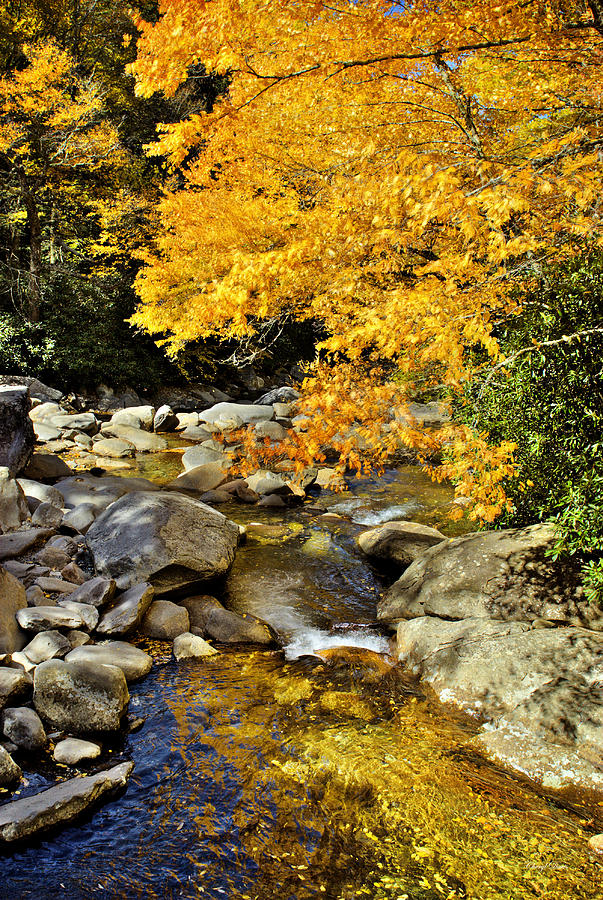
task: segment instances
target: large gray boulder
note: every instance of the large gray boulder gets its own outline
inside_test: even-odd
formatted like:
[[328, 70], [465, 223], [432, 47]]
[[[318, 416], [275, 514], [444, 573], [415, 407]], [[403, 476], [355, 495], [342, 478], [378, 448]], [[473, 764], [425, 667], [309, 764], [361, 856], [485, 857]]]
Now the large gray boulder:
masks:
[[135, 422], [135, 427], [149, 431], [153, 428], [155, 413], [154, 407], [147, 405], [127, 407], [114, 413], [111, 419], [111, 425], [130, 425]]
[[20, 386], [0, 385], [0, 465], [8, 468], [11, 475], [15, 476], [25, 468], [32, 454], [35, 440], [33, 424], [29, 416], [30, 401], [27, 386]]
[[260, 397], [255, 403], [257, 405], [272, 405], [276, 403], [289, 403], [299, 399], [300, 395], [299, 391], [289, 386], [283, 386], [269, 391]]
[[69, 662], [53, 659], [40, 664], [36, 669], [34, 679], [34, 705], [41, 718], [55, 728], [78, 734], [90, 732], [110, 732], [118, 730], [129, 700], [129, 695], [123, 671], [114, 665], [100, 665], [87, 661]]
[[18, 611], [27, 608], [27, 597], [25, 588], [20, 581], [0, 566], [0, 653], [10, 653], [21, 650], [27, 642], [27, 638], [18, 625], [15, 617]]
[[51, 453], [34, 452], [29, 462], [23, 471], [25, 476], [29, 479], [37, 481], [43, 481], [47, 480], [52, 481], [72, 475], [73, 471], [67, 463], [59, 457]]
[[437, 544], [415, 560], [388, 591], [378, 605], [378, 618], [386, 622], [429, 615], [450, 619], [481, 617], [503, 620], [530, 621], [541, 618], [560, 623], [576, 623], [593, 614], [582, 601], [578, 574], [566, 561], [562, 564], [547, 557], [555, 542], [555, 529], [552, 525], [542, 524], [524, 528], [470, 534]]
[[475, 618], [453, 622], [427, 616], [399, 623], [397, 634], [397, 650], [399, 662], [433, 688], [442, 701], [453, 704], [486, 723], [477, 743], [501, 761], [552, 787], [570, 783], [593, 789], [603, 790], [603, 634], [578, 627], [532, 628], [526, 623]]
[[103, 665], [116, 666], [122, 670], [127, 682], [135, 681], [142, 678], [148, 674], [152, 666], [152, 660], [151, 656], [139, 648], [125, 641], [107, 641], [100, 644], [80, 646], [71, 651], [66, 658], [66, 662], [86, 661], [98, 666]]
[[239, 526], [202, 502], [175, 492], [132, 492], [115, 502], [98, 517], [87, 533], [87, 541], [99, 573], [115, 579], [119, 588], [124, 589], [142, 580], [151, 580], [157, 593], [223, 576], [232, 564], [239, 538]]
[[32, 796], [21, 798], [6, 804], [0, 808], [0, 839], [6, 842], [22, 840], [38, 833], [73, 820], [103, 797], [125, 786], [134, 766], [133, 762], [124, 762], [108, 770], [83, 777], [76, 777], [62, 782]]
[[29, 390], [29, 396], [43, 402], [51, 402], [60, 400], [64, 396], [61, 391], [50, 387], [41, 382], [35, 377], [19, 375], [15, 376], [3, 375], [0, 378], [0, 385], [5, 386], [19, 386], [24, 387]]
[[272, 405], [242, 404], [224, 402], [220, 402], [199, 414], [200, 422], [205, 422], [212, 424], [218, 422], [222, 422], [226, 423], [236, 417], [245, 425], [254, 424], [260, 421], [270, 420], [274, 418], [274, 411]]
[[446, 540], [446, 536], [433, 528], [418, 523], [403, 521], [390, 521], [381, 526], [363, 532], [358, 539], [358, 544], [361, 550], [371, 559], [385, 562], [398, 569], [403, 569], [409, 566], [417, 557], [421, 555], [432, 546]]
[[64, 507], [71, 510], [86, 504], [92, 505], [97, 509], [102, 511], [113, 502], [128, 493], [140, 491], [148, 491], [160, 490], [156, 485], [144, 478], [130, 478], [115, 476], [106, 476], [98, 477], [88, 474], [83, 474], [63, 479], [55, 485], [56, 490], [62, 495]]

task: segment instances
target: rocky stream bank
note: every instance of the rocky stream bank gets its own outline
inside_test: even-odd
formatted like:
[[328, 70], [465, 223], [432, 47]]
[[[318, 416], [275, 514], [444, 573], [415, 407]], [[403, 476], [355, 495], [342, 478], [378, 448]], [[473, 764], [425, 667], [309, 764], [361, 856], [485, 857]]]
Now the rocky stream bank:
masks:
[[[133, 769], [129, 760], [108, 766], [118, 737], [144, 725], [130, 705], [130, 689], [152, 671], [157, 646], [185, 666], [243, 646], [281, 653], [288, 629], [238, 606], [228, 579], [239, 545], [257, 530], [268, 541], [287, 539], [278, 526], [239, 525], [216, 508], [277, 511], [301, 508], [318, 517], [342, 518], [321, 504], [319, 493], [338, 479], [333, 469], [308, 470], [295, 481], [287, 461], [243, 479], [229, 476], [238, 446], [228, 436], [244, 426], [260, 440], [279, 441], [296, 423], [294, 393], [289, 388], [244, 405], [211, 396], [205, 409], [183, 411], [146, 405], [99, 412], [71, 408], [60, 398], [31, 400], [26, 389], [10, 385], [0, 389], [0, 599], [0, 700], [3, 738], [0, 747], [0, 782], [10, 794], [0, 811], [0, 840], [20, 841], [81, 814], [103, 796], [123, 789]], [[368, 683], [401, 672], [476, 723], [470, 747], [551, 790], [578, 790], [603, 797], [603, 613], [584, 602], [576, 574], [549, 560], [554, 534], [550, 526], [448, 537], [433, 527], [410, 521], [392, 521], [359, 533], [359, 549], [388, 585], [377, 603], [377, 621], [393, 635], [388, 647], [348, 649], [344, 636], [310, 651], [316, 661], [355, 668]], [[23, 762], [67, 766], [70, 776], [35, 794], [19, 798]], [[183, 470], [161, 486], [130, 471], [143, 457], [176, 456]], [[355, 705], [370, 721], [372, 713], [348, 696], [323, 702]], [[414, 409], [437, 425], [436, 408]], [[596, 852], [602, 841], [595, 834], [590, 845]]]

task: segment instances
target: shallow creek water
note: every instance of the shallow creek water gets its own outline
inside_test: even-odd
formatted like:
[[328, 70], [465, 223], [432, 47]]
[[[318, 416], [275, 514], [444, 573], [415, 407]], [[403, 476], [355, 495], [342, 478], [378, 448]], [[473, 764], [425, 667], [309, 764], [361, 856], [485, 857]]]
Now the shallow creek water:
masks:
[[[321, 496], [318, 502], [344, 518], [320, 518], [310, 502], [294, 510], [267, 510], [239, 505], [220, 508], [250, 530], [221, 595], [228, 606], [266, 618], [281, 635], [286, 652], [220, 649], [220, 654], [200, 663], [174, 663], [167, 645], [140, 642], [156, 657], [151, 675], [131, 688], [130, 716], [144, 718], [144, 727], [104, 750], [102, 765], [130, 757], [136, 766], [126, 792], [72, 827], [0, 858], [0, 898], [239, 898], [246, 900], [381, 898], [388, 900], [434, 900], [438, 898], [603, 898], [602, 868], [585, 847], [588, 834], [603, 828], [596, 802], [577, 798], [561, 803], [484, 761], [469, 745], [477, 725], [446, 712], [401, 673], [353, 651], [326, 663], [311, 654], [318, 649], [343, 645], [388, 651], [388, 634], [374, 626], [375, 602], [385, 583], [359, 553], [354, 540], [362, 528], [392, 518], [410, 518], [451, 531], [445, 517], [451, 494], [410, 467], [380, 477], [352, 483], [349, 493]], [[146, 457], [135, 472], [165, 483], [180, 469], [178, 453]], [[27, 774], [21, 797], [67, 775], [62, 766]]]

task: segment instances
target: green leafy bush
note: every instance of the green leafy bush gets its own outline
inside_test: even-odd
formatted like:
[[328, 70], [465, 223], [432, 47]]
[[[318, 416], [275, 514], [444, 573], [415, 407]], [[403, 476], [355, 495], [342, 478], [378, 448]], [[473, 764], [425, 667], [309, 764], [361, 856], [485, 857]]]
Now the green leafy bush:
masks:
[[528, 524], [545, 520], [557, 521], [561, 532], [554, 554], [579, 555], [583, 560], [587, 594], [592, 601], [603, 597], [603, 254], [594, 251], [546, 270], [535, 284], [518, 296], [523, 311], [499, 326], [497, 334], [507, 364], [468, 387], [465, 418], [480, 431], [487, 431], [492, 441], [510, 440], [518, 443], [519, 478], [510, 480], [505, 487], [514, 507], [501, 521], [502, 526]]

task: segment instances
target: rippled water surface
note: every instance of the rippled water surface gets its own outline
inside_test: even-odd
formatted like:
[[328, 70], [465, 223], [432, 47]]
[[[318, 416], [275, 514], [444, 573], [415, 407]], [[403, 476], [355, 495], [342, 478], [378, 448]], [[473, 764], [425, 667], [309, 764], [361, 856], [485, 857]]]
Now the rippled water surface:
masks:
[[[347, 494], [323, 496], [291, 512], [240, 506], [221, 509], [248, 527], [248, 538], [220, 595], [231, 607], [261, 615], [279, 632], [286, 652], [220, 649], [219, 655], [203, 662], [175, 663], [167, 645], [143, 643], [155, 656], [155, 665], [148, 679], [131, 687], [130, 717], [143, 717], [144, 726], [104, 751], [101, 765], [124, 758], [135, 761], [134, 773], [125, 792], [83, 820], [46, 839], [1, 857], [0, 897], [240, 898], [244, 900], [284, 900], [370, 898], [433, 900], [437, 898], [602, 898], [601, 869], [584, 848], [598, 811], [591, 803], [574, 798], [570, 809], [484, 762], [471, 748], [472, 723], [445, 717], [440, 707], [383, 660], [390, 636], [374, 625], [375, 603], [384, 582], [358, 551], [354, 540], [362, 528], [393, 515], [444, 527], [450, 493], [410, 468], [354, 484]], [[59, 766], [29, 777], [21, 794], [32, 792], [66, 774]], [[321, 518], [316, 502], [342, 518]]]

